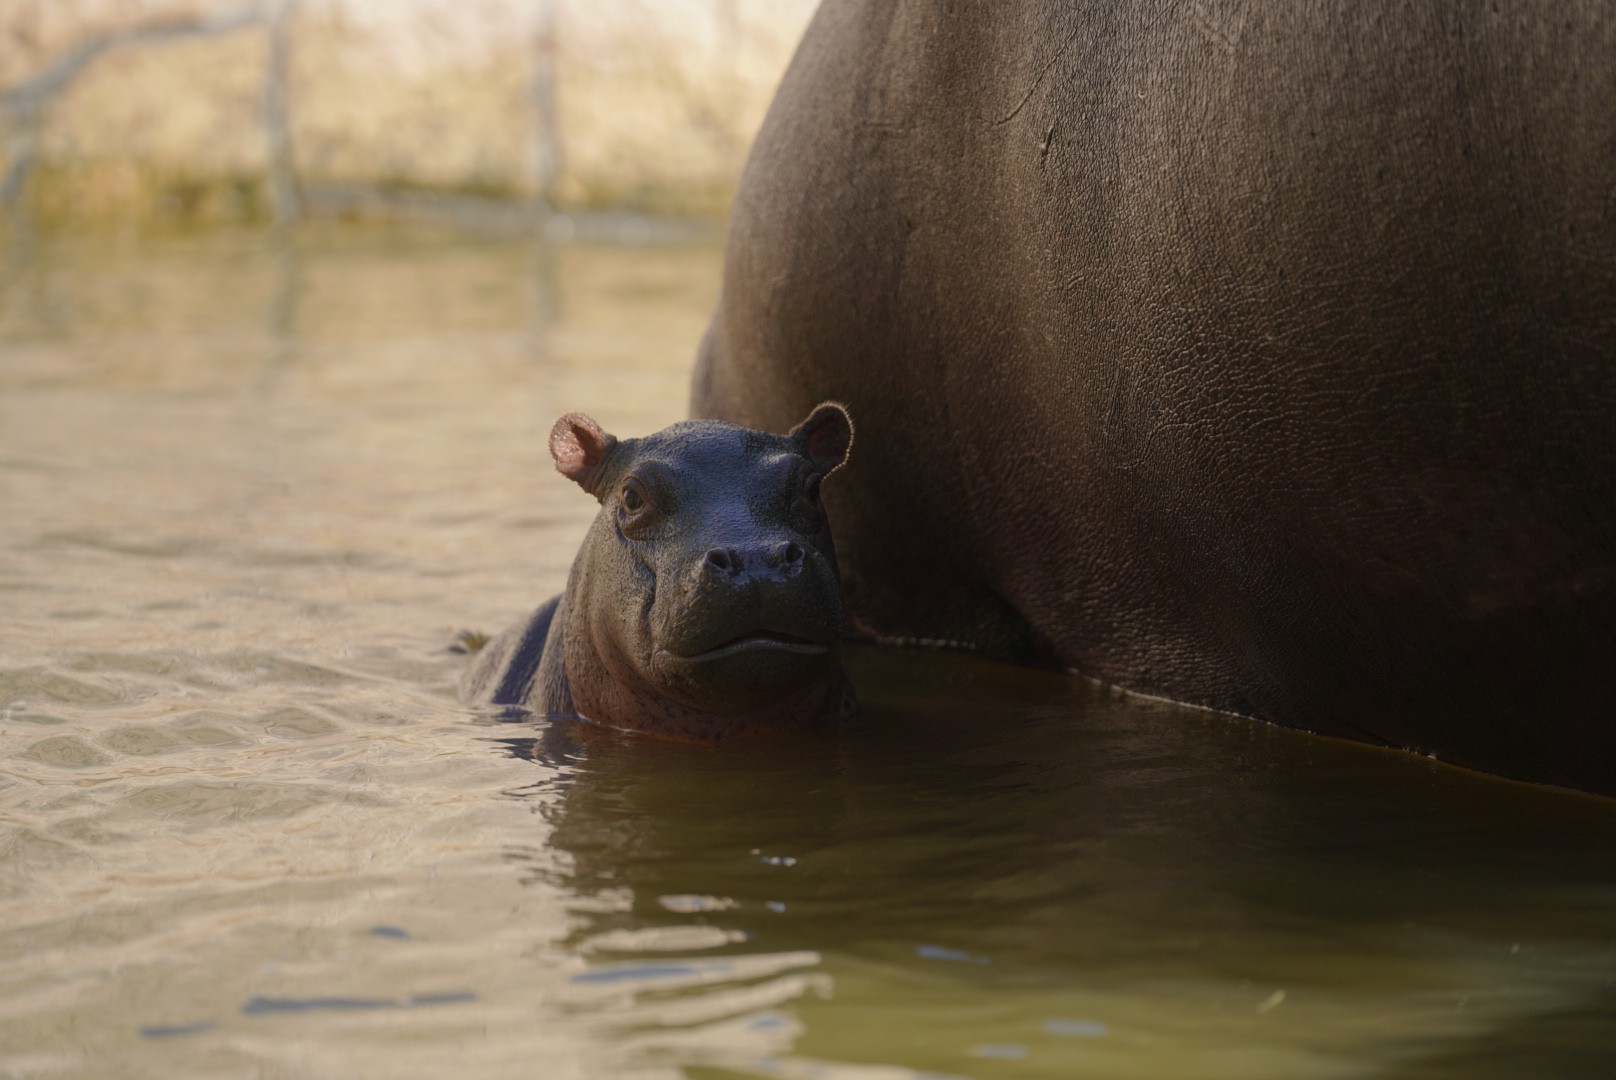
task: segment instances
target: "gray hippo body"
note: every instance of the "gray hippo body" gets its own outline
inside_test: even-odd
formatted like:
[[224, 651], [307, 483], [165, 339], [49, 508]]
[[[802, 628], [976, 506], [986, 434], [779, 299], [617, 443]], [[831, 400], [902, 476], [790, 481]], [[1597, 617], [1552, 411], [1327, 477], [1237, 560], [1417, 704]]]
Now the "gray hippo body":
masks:
[[830, 499], [851, 624], [869, 636], [953, 640], [1011, 660], [1053, 662], [1146, 693], [1420, 752], [1519, 777], [1616, 792], [1616, 5], [1607, 2], [1495, 7], [1458, 3], [950, 3], [824, 0], [786, 76], [752, 153], [732, 217], [722, 298], [697, 362], [693, 415], [777, 426], [826, 396], [846, 401], [872, 432]]
[[558, 420], [549, 442], [559, 470], [599, 500], [602, 507], [581, 547], [563, 593], [481, 650], [463, 681], [462, 696], [471, 701], [520, 707], [550, 717], [578, 717], [611, 727], [688, 741], [718, 742], [743, 734], [796, 727], [851, 715], [855, 702], [836, 649], [843, 622], [836, 557], [820, 494], [820, 482], [845, 461], [853, 433], [842, 407], [826, 402], [785, 437], [711, 421], [682, 422], [646, 438], [617, 440], [580, 413]]

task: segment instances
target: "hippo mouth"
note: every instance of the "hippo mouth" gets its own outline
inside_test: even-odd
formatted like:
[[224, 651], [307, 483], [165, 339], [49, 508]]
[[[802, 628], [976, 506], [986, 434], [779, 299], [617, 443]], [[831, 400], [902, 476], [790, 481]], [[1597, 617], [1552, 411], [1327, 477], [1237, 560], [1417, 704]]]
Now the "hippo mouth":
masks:
[[691, 663], [710, 661], [745, 651], [764, 650], [813, 655], [823, 654], [829, 651], [830, 645], [779, 631], [759, 630], [736, 637], [699, 653], [679, 656], [680, 660]]

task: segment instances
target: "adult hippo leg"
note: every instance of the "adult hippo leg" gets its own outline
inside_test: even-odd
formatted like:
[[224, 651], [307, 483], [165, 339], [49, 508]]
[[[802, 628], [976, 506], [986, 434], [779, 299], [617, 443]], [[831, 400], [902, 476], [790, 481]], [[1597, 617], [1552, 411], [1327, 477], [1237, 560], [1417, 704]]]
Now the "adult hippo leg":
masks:
[[1014, 660], [1048, 651], [1058, 662], [1141, 691], [1422, 752], [1518, 776], [1616, 792], [1616, 201], [1616, 7], [1607, 2], [1494, 12], [1455, 2], [1326, 5], [997, 3], [988, 5], [827, 0], [809, 30], [754, 148], [734, 210], [721, 303], [701, 352], [692, 400], [695, 414], [776, 428], [827, 396], [845, 401], [871, 432], [830, 501], [853, 625], [880, 635], [965, 641]]

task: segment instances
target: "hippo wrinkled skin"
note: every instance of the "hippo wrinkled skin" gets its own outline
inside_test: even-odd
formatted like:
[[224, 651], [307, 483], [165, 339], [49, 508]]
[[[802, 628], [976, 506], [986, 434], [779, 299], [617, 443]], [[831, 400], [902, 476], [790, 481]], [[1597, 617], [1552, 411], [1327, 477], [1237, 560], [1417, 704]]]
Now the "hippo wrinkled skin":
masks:
[[846, 460], [852, 441], [852, 423], [842, 406], [827, 401], [784, 437], [716, 421], [686, 421], [644, 438], [617, 440], [584, 414], [568, 413], [553, 428], [548, 446], [559, 470], [602, 504], [571, 570], [565, 592], [483, 649], [465, 679], [463, 697], [682, 740], [716, 742], [739, 734], [849, 717], [855, 700], [839, 661], [838, 644], [843, 618], [837, 562], [819, 485]]
[[822, 0], [755, 142], [731, 215], [722, 294], [694, 377], [693, 414], [767, 428], [834, 394], [869, 432], [828, 498], [851, 628], [879, 638], [952, 639], [1004, 659], [1052, 663], [1148, 694], [1424, 753], [1513, 776], [1616, 793], [1616, 1], [1489, 5], [1455, 0], [1316, 2]]

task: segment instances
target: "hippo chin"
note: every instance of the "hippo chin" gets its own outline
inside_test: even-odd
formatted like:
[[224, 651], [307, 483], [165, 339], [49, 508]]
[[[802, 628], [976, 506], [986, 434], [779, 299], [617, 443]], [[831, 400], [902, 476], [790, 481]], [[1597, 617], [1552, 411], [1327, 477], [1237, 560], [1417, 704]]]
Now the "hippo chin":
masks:
[[558, 470], [597, 498], [602, 506], [571, 569], [565, 592], [484, 649], [466, 676], [464, 697], [673, 738], [709, 742], [750, 731], [790, 727], [850, 716], [856, 703], [839, 660], [838, 643], [843, 619], [838, 568], [827, 517], [820, 501], [820, 483], [844, 463], [852, 442], [852, 425], [843, 406], [825, 402], [785, 437], [712, 420], [679, 423], [645, 438], [617, 440], [582, 413], [567, 414], [553, 428], [549, 445]]

